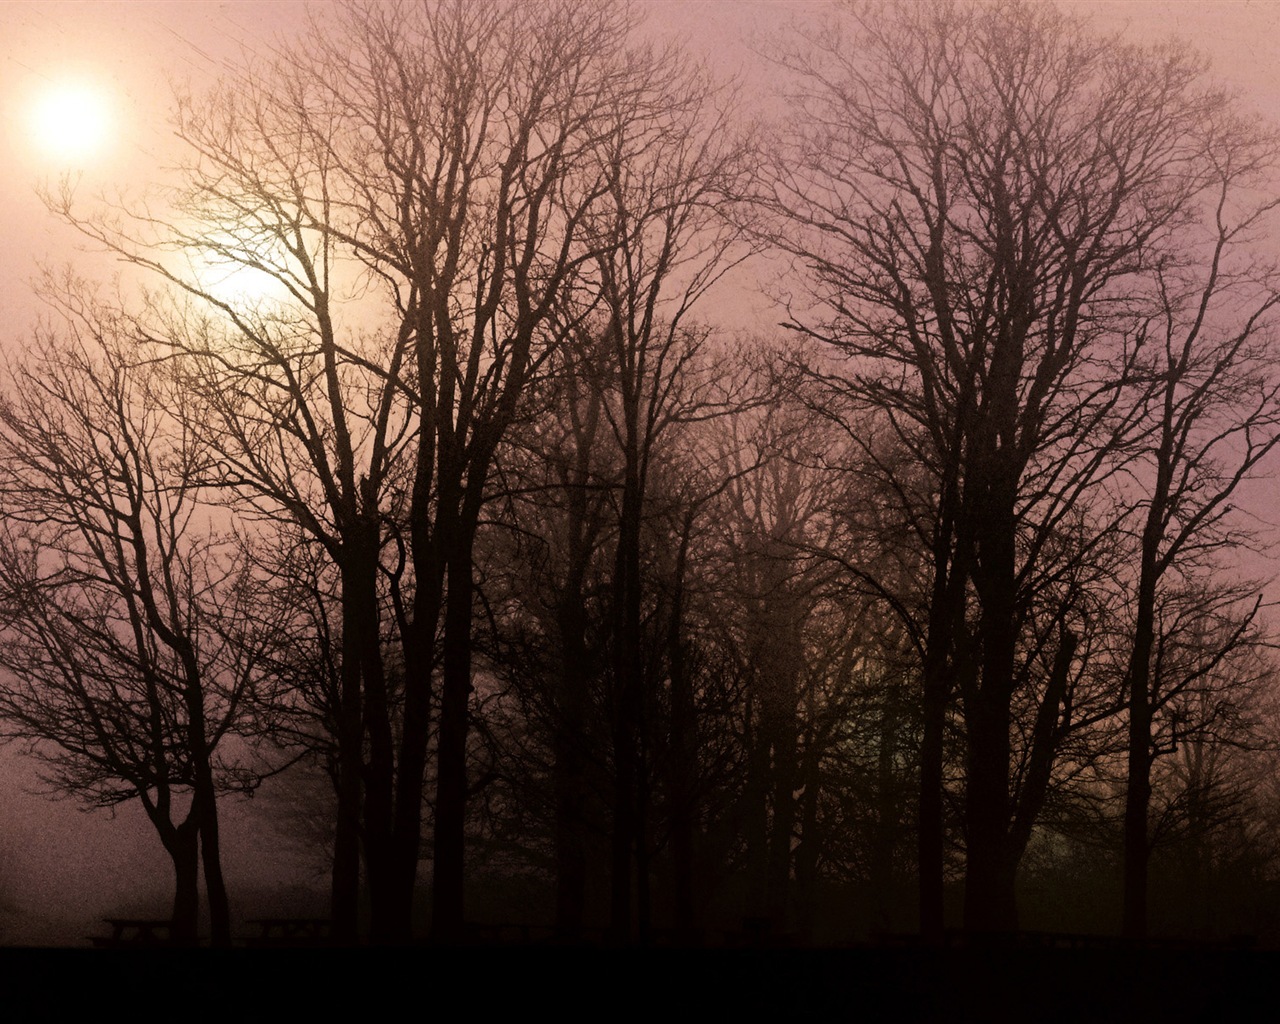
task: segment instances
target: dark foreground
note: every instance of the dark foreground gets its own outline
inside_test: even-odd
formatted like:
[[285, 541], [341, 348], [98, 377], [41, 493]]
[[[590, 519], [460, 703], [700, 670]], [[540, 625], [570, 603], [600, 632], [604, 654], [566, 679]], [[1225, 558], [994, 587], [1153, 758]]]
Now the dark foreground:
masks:
[[0, 986], [9, 1020], [64, 1020], [77, 1011], [118, 1009], [133, 1015], [266, 1020], [403, 1019], [605, 1021], [653, 1019], [662, 1024], [751, 1020], [1118, 1022], [1274, 1019], [1280, 953], [1245, 951], [974, 950], [604, 950], [596, 948], [419, 949], [128, 950], [0, 950]]

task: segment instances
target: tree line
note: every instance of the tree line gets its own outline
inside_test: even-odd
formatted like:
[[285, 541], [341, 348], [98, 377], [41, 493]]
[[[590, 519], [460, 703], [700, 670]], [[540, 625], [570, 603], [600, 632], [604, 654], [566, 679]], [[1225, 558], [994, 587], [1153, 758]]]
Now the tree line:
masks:
[[[174, 934], [195, 938], [201, 865], [215, 944], [232, 940], [218, 841], [218, 799], [281, 773], [317, 772], [332, 789], [331, 916], [339, 940], [402, 944], [415, 934], [415, 891], [428, 887], [432, 938], [457, 943], [477, 916], [531, 915], [569, 942], [603, 929], [614, 942], [652, 942], [658, 928], [688, 940], [725, 921], [819, 942], [860, 929], [997, 932], [1018, 928], [1020, 891], [1065, 892], [1081, 874], [1104, 917], [1077, 926], [1147, 935], [1154, 891], [1178, 928], [1199, 912], [1275, 899], [1274, 688], [1262, 584], [1248, 569], [1263, 532], [1238, 503], [1280, 439], [1280, 380], [1274, 368], [1277, 135], [1253, 121], [1186, 48], [1135, 48], [1045, 4], [846, 4], [770, 45], [779, 116], [750, 118], [743, 95], [675, 45], [654, 42], [636, 6], [541, 3], [348, 4], [318, 16], [306, 37], [176, 102], [180, 168], [163, 189], [85, 210], [69, 189], [47, 195], [48, 205], [125, 266], [116, 289], [49, 273], [42, 288], [57, 315], [9, 366], [0, 408], [0, 729], [27, 744], [57, 785], [100, 805], [140, 801], [175, 865]], [[745, 338], [717, 324], [717, 296], [759, 266], [780, 322], [775, 335]]]

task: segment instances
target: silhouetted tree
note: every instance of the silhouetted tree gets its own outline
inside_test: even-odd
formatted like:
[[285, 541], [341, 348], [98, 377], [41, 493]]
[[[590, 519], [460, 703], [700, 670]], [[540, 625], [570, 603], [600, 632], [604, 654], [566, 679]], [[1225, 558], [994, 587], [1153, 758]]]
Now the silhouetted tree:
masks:
[[829, 532], [829, 481], [799, 459], [803, 445], [801, 420], [782, 407], [736, 417], [733, 426], [744, 435], [721, 457], [731, 473], [716, 515], [728, 566], [722, 608], [737, 621], [742, 675], [747, 684], [745, 715], [747, 771], [742, 799], [749, 915], [768, 919], [779, 934], [794, 920], [792, 873], [800, 804], [795, 795], [802, 790], [802, 761], [812, 755], [802, 747], [805, 711], [816, 720], [825, 710], [811, 701], [810, 666], [822, 657], [810, 647], [808, 632], [821, 599], [820, 584], [830, 566], [809, 557], [813, 548], [825, 548]]
[[[205, 321], [187, 311], [148, 330], [152, 341], [182, 355], [186, 384], [203, 397], [202, 424], [219, 450], [219, 479], [267, 517], [296, 523], [322, 547], [340, 571], [343, 622], [338, 740], [339, 800], [334, 882], [335, 927], [345, 938], [354, 935], [358, 834], [368, 867], [374, 938], [399, 942], [410, 935], [410, 900], [419, 860], [423, 786], [432, 738], [437, 761], [433, 847], [433, 929], [441, 939], [457, 939], [461, 929], [475, 538], [493, 461], [531, 374], [557, 343], [550, 319], [575, 268], [594, 253], [585, 222], [606, 191], [595, 149], [619, 97], [643, 88], [644, 64], [621, 57], [634, 18], [622, 4], [441, 4], [346, 5], [305, 41], [264, 66], [233, 77], [212, 97], [184, 102], [177, 127], [189, 151], [174, 216], [143, 219], [150, 236], [140, 240], [101, 220], [79, 225], [135, 263], [157, 272], [192, 296]], [[402, 648], [403, 687], [391, 679], [383, 659], [388, 640]], [[283, 302], [254, 302], [240, 283], [271, 281]], [[185, 265], [164, 255], [174, 247], [212, 268]]]
[[[833, 362], [815, 368], [856, 406], [879, 410], [929, 478], [931, 592], [924, 643], [919, 865], [922, 929], [936, 935], [941, 925], [943, 725], [955, 694], [965, 729], [966, 926], [998, 930], [1015, 925], [1014, 879], [1028, 814], [1043, 800], [1083, 626], [1081, 593], [1066, 586], [1039, 635], [1029, 632], [1028, 610], [1046, 597], [1047, 559], [1086, 559], [1107, 523], [1072, 520], [1119, 457], [1139, 411], [1121, 403], [1140, 362], [1133, 303], [1150, 293], [1148, 273], [1183, 250], [1180, 233], [1213, 172], [1210, 125], [1227, 115], [1226, 100], [1202, 85], [1202, 64], [1176, 49], [1147, 52], [1094, 36], [1056, 8], [1019, 4], [851, 5], [781, 59], [795, 84], [793, 109], [762, 185], [762, 203], [778, 216], [774, 237], [810, 273], [809, 304], [792, 308], [790, 325], [823, 343]], [[1011, 799], [1011, 771], [1024, 756], [1032, 759], [1017, 800]], [[1030, 745], [1014, 756], [1014, 732]]]
[[694, 305], [733, 264], [741, 235], [722, 211], [739, 194], [747, 149], [726, 112], [725, 101], [702, 72], [671, 51], [637, 64], [635, 78], [643, 76], [645, 87], [617, 94], [607, 109], [608, 123], [597, 150], [605, 196], [588, 221], [595, 257], [582, 268], [581, 302], [600, 313], [592, 328], [600, 331], [605, 352], [602, 411], [619, 454], [620, 478], [616, 518], [617, 535], [612, 581], [611, 659], [613, 714], [612, 926], [623, 939], [630, 934], [634, 912], [642, 937], [648, 930], [650, 910], [645, 801], [640, 791], [645, 736], [641, 618], [645, 586], [641, 573], [642, 531], [650, 472], [665, 433], [679, 423], [710, 418], [736, 401], [708, 362], [710, 329], [693, 321]]
[[253, 730], [254, 687], [264, 682], [258, 666], [275, 641], [271, 620], [259, 604], [263, 583], [236, 537], [216, 530], [217, 516], [198, 485], [211, 453], [182, 423], [182, 395], [134, 348], [128, 323], [90, 305], [73, 284], [61, 290], [66, 322], [41, 333], [33, 350], [10, 366], [0, 406], [0, 663], [6, 671], [0, 690], [0, 731], [23, 741], [47, 764], [51, 783], [100, 807], [136, 800], [142, 805], [175, 865], [173, 937], [188, 942], [196, 940], [199, 867], [202, 859], [214, 944], [230, 943], [228, 896], [222, 874], [217, 793], [229, 789], [251, 789], [256, 783], [249, 752], [234, 749], [234, 739]]
[[[1123, 837], [1123, 933], [1130, 938], [1146, 937], [1149, 860], [1155, 846], [1181, 834], [1195, 834], [1244, 815], [1239, 798], [1214, 791], [1213, 798], [1225, 797], [1208, 820], [1206, 816], [1213, 782], [1205, 772], [1230, 760], [1230, 748], [1259, 748], [1276, 741], [1267, 735], [1266, 715], [1270, 703], [1265, 693], [1275, 669], [1264, 654], [1265, 638], [1256, 620], [1262, 598], [1252, 595], [1253, 584], [1223, 581], [1220, 566], [1193, 575], [1188, 551], [1173, 563], [1187, 574], [1175, 585], [1169, 572], [1159, 572], [1159, 588], [1149, 595], [1139, 591], [1130, 651], [1137, 649], [1147, 658], [1147, 667], [1129, 665], [1130, 698]], [[1177, 755], [1174, 768], [1165, 770], [1158, 810], [1152, 822], [1153, 772], [1158, 759]], [[1132, 673], [1141, 674], [1143, 695], [1132, 693]], [[1168, 786], [1181, 770], [1191, 773], [1180, 785]], [[1134, 716], [1146, 725], [1135, 735]]]
[[[1150, 389], [1138, 399], [1149, 404], [1152, 428], [1137, 467], [1141, 529], [1137, 540], [1133, 630], [1126, 673], [1129, 726], [1124, 868], [1124, 934], [1135, 938], [1145, 935], [1148, 807], [1156, 716], [1198, 673], [1152, 677], [1156, 646], [1175, 637], [1157, 637], [1157, 607], [1164, 591], [1181, 577], [1222, 569], [1216, 553], [1246, 541], [1230, 501], [1280, 439], [1280, 379], [1273, 369], [1275, 310], [1280, 298], [1271, 264], [1260, 259], [1259, 240], [1278, 201], [1270, 181], [1277, 169], [1277, 138], [1255, 127], [1220, 117], [1200, 125], [1210, 157], [1196, 218], [1183, 226], [1179, 255], [1154, 268], [1156, 299], [1139, 329], [1150, 354]], [[1202, 657], [1215, 664], [1244, 639], [1251, 614], [1235, 629], [1227, 629]], [[1236, 595], [1228, 584], [1222, 594], [1229, 604]]]
[[493, 634], [489, 639], [491, 668], [509, 692], [501, 713], [518, 721], [504, 722], [506, 778], [515, 802], [540, 817], [549, 836], [557, 935], [567, 941], [582, 938], [591, 882], [601, 876], [603, 854], [593, 849], [607, 830], [602, 789], [607, 773], [607, 713], [605, 709], [608, 562], [613, 543], [612, 496], [617, 484], [617, 456], [603, 412], [602, 347], [598, 334], [581, 329], [572, 333], [545, 364], [543, 376], [525, 397], [525, 417], [498, 454], [502, 497], [493, 510], [500, 529], [490, 531], [480, 558], [489, 581], [485, 596], [493, 609]]

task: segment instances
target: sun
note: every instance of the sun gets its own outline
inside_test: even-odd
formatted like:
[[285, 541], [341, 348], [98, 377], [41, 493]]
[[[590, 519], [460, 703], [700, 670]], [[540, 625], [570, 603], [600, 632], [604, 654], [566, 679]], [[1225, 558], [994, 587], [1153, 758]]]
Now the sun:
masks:
[[104, 151], [112, 132], [112, 109], [106, 93], [102, 89], [83, 81], [66, 81], [51, 86], [36, 98], [31, 108], [29, 122], [33, 138], [40, 149], [56, 159], [78, 161], [99, 155]]

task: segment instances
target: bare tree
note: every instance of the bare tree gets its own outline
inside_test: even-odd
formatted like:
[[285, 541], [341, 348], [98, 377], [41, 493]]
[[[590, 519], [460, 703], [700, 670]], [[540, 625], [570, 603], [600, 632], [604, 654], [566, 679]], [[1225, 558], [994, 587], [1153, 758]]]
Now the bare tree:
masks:
[[[1277, 138], [1254, 126], [1226, 119], [1203, 125], [1210, 160], [1198, 219], [1184, 228], [1181, 255], [1155, 268], [1156, 300], [1141, 327], [1149, 351], [1151, 384], [1141, 399], [1150, 403], [1151, 433], [1141, 447], [1141, 463], [1134, 468], [1140, 493], [1134, 621], [1126, 675], [1128, 706], [1128, 775], [1124, 843], [1124, 933], [1135, 938], [1145, 935], [1150, 781], [1157, 714], [1200, 673], [1187, 673], [1181, 681], [1153, 679], [1153, 661], [1160, 638], [1156, 624], [1158, 603], [1186, 577], [1224, 568], [1218, 555], [1248, 541], [1230, 500], [1280, 440], [1280, 379], [1274, 371], [1276, 306], [1280, 299], [1272, 266], [1259, 258], [1259, 246], [1277, 202], [1271, 180], [1277, 168]], [[1249, 637], [1250, 612], [1235, 629], [1228, 629], [1201, 655], [1216, 664]], [[1241, 598], [1229, 584], [1218, 594], [1228, 605]]]
[[[1162, 793], [1160, 809], [1152, 811], [1157, 762], [1174, 755], [1219, 761], [1227, 748], [1262, 748], [1275, 741], [1267, 736], [1264, 715], [1269, 703], [1263, 693], [1275, 668], [1265, 658], [1265, 636], [1257, 620], [1261, 599], [1252, 581], [1234, 582], [1215, 577], [1212, 569], [1175, 581], [1171, 572], [1160, 573], [1160, 585], [1153, 598], [1139, 592], [1135, 617], [1137, 623], [1129, 634], [1130, 674], [1126, 679], [1130, 690], [1123, 832], [1123, 934], [1139, 940], [1147, 935], [1148, 877], [1152, 852], [1183, 825], [1178, 793]], [[1132, 666], [1133, 649], [1145, 652], [1146, 666]], [[1134, 694], [1132, 678], [1135, 671], [1141, 674], [1143, 693]]]
[[[335, 928], [348, 939], [354, 935], [358, 835], [369, 870], [374, 938], [399, 942], [410, 934], [410, 898], [419, 861], [424, 779], [433, 738], [437, 760], [433, 849], [433, 929], [443, 939], [456, 939], [462, 926], [474, 545], [494, 458], [532, 375], [558, 341], [567, 282], [599, 242], [587, 228], [588, 215], [606, 194], [596, 147], [621, 96], [644, 87], [645, 62], [621, 57], [634, 17], [624, 4], [431, 4], [345, 5], [301, 45], [231, 79], [215, 96], [183, 103], [178, 130], [193, 159], [183, 168], [176, 213], [78, 223], [127, 259], [162, 275], [192, 298], [195, 308], [143, 332], [158, 346], [183, 353], [187, 385], [203, 397], [202, 420], [220, 453], [219, 479], [267, 518], [295, 522], [339, 568], [342, 594], [339, 798], [334, 880]], [[245, 276], [272, 283], [284, 301], [257, 303], [238, 286]], [[404, 688], [393, 686], [384, 663], [386, 643], [399, 643]], [[174, 247], [194, 258], [185, 262], [166, 256]]]
[[[1044, 726], [1024, 731], [1038, 766], [1028, 778], [1047, 779], [1083, 623], [1078, 591], [1062, 590], [1048, 651], [1028, 632], [1036, 582], [1051, 578], [1047, 558], [1086, 558], [1107, 524], [1087, 521], [1082, 535], [1071, 521], [1117, 461], [1139, 411], [1121, 402], [1139, 364], [1133, 305], [1150, 294], [1146, 274], [1180, 250], [1180, 232], [1213, 172], [1205, 126], [1227, 117], [1228, 101], [1203, 85], [1201, 62], [1175, 49], [1146, 52], [1089, 34], [1080, 23], [1052, 7], [1018, 3], [851, 6], [781, 59], [794, 82], [792, 115], [762, 186], [762, 203], [778, 216], [774, 238], [810, 272], [808, 303], [792, 309], [791, 326], [823, 343], [831, 361], [814, 369], [858, 407], [878, 410], [929, 477], [931, 589], [923, 659], [924, 744], [921, 769], [919, 862], [922, 929], [933, 935], [941, 929], [941, 731], [956, 688], [966, 733], [966, 925], [976, 929], [1006, 929], [1015, 923], [1014, 881], [1022, 832], [1010, 793], [1015, 706], [1030, 706]], [[1039, 785], [1023, 793], [1035, 807]]]
[[810, 699], [809, 666], [822, 658], [810, 645], [808, 633], [822, 600], [821, 584], [831, 571], [830, 564], [812, 558], [809, 552], [829, 547], [831, 528], [828, 513], [832, 479], [805, 464], [802, 453], [815, 442], [794, 410], [780, 407], [736, 417], [732, 427], [743, 434], [723, 453], [727, 482], [717, 509], [717, 528], [727, 563], [723, 613], [737, 618], [742, 676], [747, 683], [746, 732], [747, 773], [742, 798], [751, 915], [768, 919], [779, 935], [795, 920], [793, 887], [794, 837], [799, 830], [800, 789], [808, 801], [816, 795], [802, 780], [802, 763], [812, 755], [802, 744], [805, 711], [816, 718], [821, 713]]
[[0, 407], [0, 605], [2, 612], [0, 730], [23, 741], [47, 765], [49, 782], [98, 806], [140, 801], [174, 863], [176, 879], [172, 936], [187, 942], [196, 940], [199, 863], [203, 862], [214, 944], [230, 943], [228, 898], [221, 868], [217, 794], [228, 789], [250, 790], [256, 783], [251, 754], [233, 742], [253, 728], [253, 689], [264, 681], [258, 667], [274, 639], [270, 620], [257, 605], [262, 583], [235, 537], [220, 531], [199, 487], [210, 452], [184, 427], [179, 395], [150, 363], [135, 356], [127, 324], [89, 306], [65, 290], [67, 322], [37, 338], [39, 349], [11, 367]]
[[[505, 530], [491, 534], [486, 561], [504, 582], [490, 599], [514, 609], [502, 618], [495, 670], [506, 681], [520, 707], [526, 734], [545, 738], [556, 897], [555, 923], [558, 935], [567, 940], [580, 939], [587, 910], [591, 832], [604, 832], [597, 791], [606, 773], [606, 743], [600, 734], [608, 716], [602, 710], [605, 659], [608, 553], [613, 545], [612, 497], [617, 487], [617, 458], [603, 410], [607, 347], [596, 332], [578, 331], [549, 360], [536, 388], [526, 397], [527, 417], [498, 455], [504, 494], [500, 520]], [[545, 781], [531, 769], [528, 751], [506, 751], [517, 767], [519, 799], [527, 806], [538, 802], [529, 787]]]
[[[561, 403], [544, 411], [551, 426], [542, 427], [564, 505], [563, 537], [545, 536], [567, 560], [556, 603], [561, 666], [558, 701], [572, 721], [585, 710], [584, 577], [601, 538], [613, 540], [608, 629], [613, 787], [611, 835], [611, 924], [620, 940], [646, 936], [651, 922], [649, 802], [644, 751], [654, 724], [646, 720], [646, 673], [662, 661], [646, 656], [643, 621], [651, 602], [643, 564], [650, 478], [669, 438], [690, 422], [721, 415], [739, 399], [712, 361], [713, 331], [693, 318], [695, 305], [750, 249], [723, 212], [738, 193], [747, 151], [745, 138], [730, 125], [730, 96], [677, 51], [636, 48], [620, 59], [617, 80], [601, 96], [597, 136], [587, 156], [601, 194], [583, 218], [582, 254], [555, 322], [561, 338], [542, 396]], [[566, 820], [561, 835], [562, 925], [571, 930], [579, 905], [580, 855]], [[565, 722], [557, 774], [565, 814], [580, 794], [574, 728]], [[600, 487], [612, 488], [612, 506], [607, 511], [587, 495]]]
[[706, 74], [669, 51], [636, 66], [646, 88], [616, 95], [607, 110], [608, 124], [597, 153], [606, 194], [591, 222], [596, 258], [584, 267], [585, 305], [600, 310], [599, 326], [607, 351], [603, 412], [619, 452], [621, 473], [613, 579], [612, 666], [614, 693], [613, 751], [615, 790], [612, 842], [612, 924], [621, 937], [629, 935], [635, 906], [642, 936], [647, 932], [649, 910], [645, 802], [639, 795], [644, 696], [641, 675], [641, 536], [650, 472], [665, 433], [675, 425], [723, 413], [737, 401], [708, 364], [709, 329], [693, 322], [694, 305], [747, 251], [722, 208], [738, 194], [745, 166], [745, 141], [728, 121], [728, 97], [714, 89]]
[[[443, 626], [434, 843], [433, 930], [442, 939], [456, 938], [462, 926], [467, 719], [470, 693], [475, 539], [495, 453], [517, 412], [521, 393], [558, 338], [550, 322], [573, 270], [583, 258], [584, 220], [604, 190], [588, 155], [609, 90], [629, 87], [618, 63], [631, 16], [614, 4], [577, 12], [568, 5], [514, 6], [443, 6], [406, 10], [396, 19], [371, 9], [356, 18], [368, 47], [364, 61], [352, 65], [340, 93], [373, 99], [368, 127], [381, 134], [373, 188], [363, 194], [363, 229], [348, 239], [373, 271], [393, 283], [413, 357], [407, 379], [420, 419], [406, 516], [414, 580], [412, 641], [406, 649], [406, 697], [401, 759], [401, 778], [420, 776], [426, 752], [432, 650], [438, 621]], [[421, 800], [403, 784], [396, 800], [397, 874], [411, 881]], [[425, 42], [421, 51], [404, 46], [405, 35]], [[326, 64], [341, 56], [331, 48]]]

